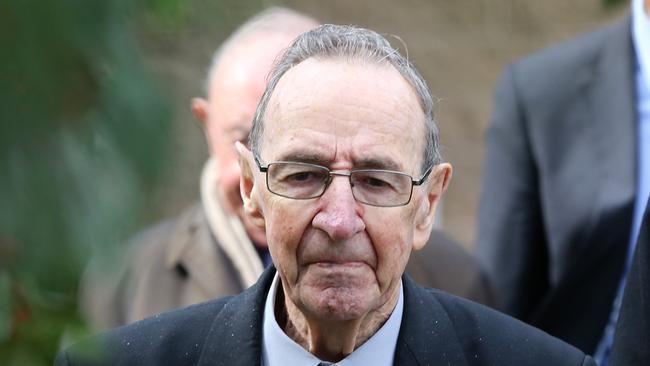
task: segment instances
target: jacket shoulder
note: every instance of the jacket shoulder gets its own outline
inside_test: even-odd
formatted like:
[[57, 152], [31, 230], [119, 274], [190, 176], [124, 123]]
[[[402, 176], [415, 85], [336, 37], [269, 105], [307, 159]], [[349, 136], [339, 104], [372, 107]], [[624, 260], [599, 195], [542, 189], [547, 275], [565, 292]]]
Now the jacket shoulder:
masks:
[[406, 269], [408, 274], [419, 284], [425, 287], [431, 287], [487, 305], [495, 307], [499, 305], [497, 299], [496, 293], [484, 269], [477, 259], [469, 253], [458, 243], [439, 229], [433, 229], [426, 245], [421, 250], [412, 252]]
[[557, 44], [548, 47], [524, 57], [514, 63], [515, 68], [521, 73], [526, 74], [535, 74], [541, 71], [546, 71], [574, 73], [576, 67], [581, 68], [595, 61], [595, 57], [597, 56], [604, 45], [613, 40], [615, 35], [623, 33], [630, 34], [630, 25], [629, 18], [606, 26], [591, 32], [586, 33]]
[[453, 325], [457, 340], [467, 358], [483, 359], [482, 364], [533, 365], [595, 365], [592, 360], [581, 351], [563, 341], [507, 315], [477, 303], [433, 289], [423, 289], [437, 302], [441, 305]]
[[511, 82], [527, 105], [548, 105], [556, 99], [560, 101], [573, 95], [577, 95], [588, 82], [598, 73], [599, 63], [607, 52], [611, 52], [611, 45], [626, 37], [630, 40], [630, 22], [628, 18], [618, 22], [549, 47], [522, 58], [506, 67], [502, 77], [502, 84], [504, 79], [511, 78]]
[[80, 284], [80, 305], [85, 318], [97, 329], [106, 329], [132, 321], [132, 304], [143, 292], [134, 288], [151, 288], [150, 284], [140, 284], [145, 273], [150, 273], [152, 278], [156, 278], [159, 286], [162, 280], [178, 277], [174, 272], [167, 269], [167, 263], [172, 251], [181, 249], [194, 241], [191, 230], [200, 230], [202, 212], [199, 205], [195, 205], [177, 217], [166, 220], [137, 233], [129, 239], [121, 250], [114, 252], [115, 256], [95, 255], [87, 265]]
[[56, 366], [67, 365], [121, 365], [156, 364], [191, 365], [196, 364], [204, 347], [205, 340], [214, 319], [233, 297], [226, 297], [159, 314], [128, 325], [122, 326], [96, 336], [75, 345], [59, 354], [55, 362]]
[[170, 241], [174, 237], [179, 235], [179, 231], [183, 231], [187, 236], [197, 230], [205, 219], [202, 208], [199, 203], [188, 208], [180, 215], [163, 220], [143, 229], [132, 236], [127, 243], [129, 250], [136, 251], [143, 251], [152, 246], [159, 246]]

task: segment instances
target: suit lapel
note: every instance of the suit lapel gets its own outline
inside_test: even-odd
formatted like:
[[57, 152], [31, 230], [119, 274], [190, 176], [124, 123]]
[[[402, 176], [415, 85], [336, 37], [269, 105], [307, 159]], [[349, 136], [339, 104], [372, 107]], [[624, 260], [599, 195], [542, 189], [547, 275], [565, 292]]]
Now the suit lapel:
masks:
[[[580, 105], [580, 113], [587, 127], [567, 133], [581, 134], [572, 143], [576, 144], [575, 150], [587, 152], [578, 164], [584, 165], [587, 169], [577, 166], [573, 169], [579, 181], [587, 182], [587, 187], [568, 187], [589, 190], [594, 187], [591, 199], [583, 212], [575, 212], [574, 215], [587, 218], [578, 230], [579, 234], [568, 238], [568, 245], [558, 249], [564, 251], [552, 258], [557, 262], [551, 269], [559, 272], [550, 272], [553, 285], [543, 301], [528, 319], [530, 323], [556, 334], [562, 334], [565, 340], [584, 350], [593, 350], [607, 321], [623, 267], [631, 227], [636, 187], [636, 132], [635, 91], [633, 77], [635, 69], [629, 18], [605, 30], [606, 34], [590, 64], [584, 66], [584, 85], [581, 93], [575, 96]], [[581, 323], [581, 327], [567, 327], [567, 321], [577, 321]], [[588, 310], [578, 304], [586, 299], [591, 303]], [[569, 318], [579, 315], [579, 319]]]
[[[603, 228], [605, 232], [590, 232], [600, 238], [613, 230], [610, 226], [599, 225], [600, 221], [611, 223], [613, 217], [623, 218], [619, 222], [631, 224], [632, 211], [636, 186], [636, 156], [637, 146], [636, 135], [637, 125], [636, 121], [634, 77], [635, 61], [632, 45], [629, 17], [627, 20], [616, 25], [616, 29], [610, 33], [610, 38], [604, 44], [594, 69], [593, 81], [589, 92], [590, 109], [593, 113], [594, 159], [592, 163], [600, 167], [600, 187], [591, 212], [591, 228]], [[609, 251], [611, 248], [590, 248], [582, 248], [585, 255], [601, 256], [600, 251]], [[630, 227], [615, 228], [629, 233]], [[627, 241], [619, 244], [627, 245]]]
[[240, 279], [232, 272], [226, 258], [220, 254], [201, 206], [197, 205], [183, 215], [179, 220], [169, 240], [166, 249], [166, 265], [169, 271], [177, 271], [179, 266], [189, 275], [185, 280], [191, 282], [184, 285], [183, 289], [194, 289], [189, 292], [185, 290], [180, 296], [188, 296], [182, 300], [181, 304], [185, 305], [204, 301], [208, 299], [227, 294], [234, 294], [242, 291], [245, 287], [240, 283]]
[[404, 297], [404, 312], [397, 344], [394, 364], [402, 366], [407, 365], [453, 365], [458, 366], [467, 365], [467, 361], [452, 322], [442, 306], [431, 293], [415, 284], [408, 276], [404, 274], [403, 279]]
[[198, 366], [212, 366], [216, 365], [233, 366], [243, 366], [260, 365], [261, 357], [261, 345], [264, 303], [275, 272], [275, 268], [268, 268], [262, 275], [258, 282], [240, 295], [232, 298], [215, 317], [206, 339], [202, 354], [198, 362]]

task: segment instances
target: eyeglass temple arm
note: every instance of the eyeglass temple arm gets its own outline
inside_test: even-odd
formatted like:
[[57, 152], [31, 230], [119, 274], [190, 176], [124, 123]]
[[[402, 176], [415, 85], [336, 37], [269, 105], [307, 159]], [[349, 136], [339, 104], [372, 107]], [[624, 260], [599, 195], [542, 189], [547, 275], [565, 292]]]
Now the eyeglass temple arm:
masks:
[[268, 165], [263, 167], [259, 160], [258, 156], [255, 154], [253, 154], [254, 159], [260, 171], [266, 173], [268, 170]]
[[432, 171], [435, 164], [429, 167], [424, 174], [419, 180], [412, 180], [412, 184], [415, 186], [418, 186], [424, 183]]

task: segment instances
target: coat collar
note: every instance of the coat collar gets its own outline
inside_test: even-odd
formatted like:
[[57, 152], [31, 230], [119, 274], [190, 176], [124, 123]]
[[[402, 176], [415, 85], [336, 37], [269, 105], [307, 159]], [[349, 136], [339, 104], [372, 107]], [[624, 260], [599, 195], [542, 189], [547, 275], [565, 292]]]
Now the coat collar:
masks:
[[187, 272], [191, 273], [191, 278], [201, 290], [205, 299], [213, 297], [220, 293], [214, 278], [219, 278], [223, 275], [215, 265], [215, 253], [221, 250], [235, 269], [239, 279], [239, 287], [243, 289], [254, 284], [263, 270], [263, 264], [253, 244], [247, 235], [238, 217], [228, 214], [221, 206], [217, 192], [218, 170], [214, 159], [210, 158], [205, 163], [201, 177], [201, 203], [193, 206], [182, 215], [173, 223], [174, 228], [170, 233], [165, 250], [165, 264], [170, 271], [181, 265]]
[[[452, 322], [443, 307], [431, 293], [418, 285], [405, 274], [403, 278], [404, 298], [404, 312], [394, 360], [396, 365], [438, 364], [445, 365], [467, 365], [465, 357]], [[232, 297], [214, 318], [199, 361], [198, 366], [219, 365], [261, 365], [261, 346], [264, 303], [275, 273], [275, 268], [271, 267], [264, 272], [256, 284], [238, 296]]]
[[[223, 292], [220, 288], [221, 283], [213, 279], [224, 277], [224, 268], [216, 262], [218, 254], [217, 242], [212, 234], [201, 205], [197, 204], [189, 209], [174, 222], [174, 228], [166, 239], [167, 244], [165, 248], [165, 265], [170, 272], [176, 271], [180, 267], [184, 272], [188, 273], [194, 287], [200, 292], [201, 296], [191, 301], [196, 302], [214, 297]], [[243, 282], [239, 279], [242, 284], [235, 288], [245, 288]], [[238, 280], [232, 277], [233, 282]]]
[[[634, 82], [635, 58], [632, 43], [630, 17], [615, 25], [614, 31], [609, 33], [609, 38], [603, 44], [600, 55], [594, 67], [594, 72], [591, 87], [589, 93], [593, 120], [595, 124], [598, 163], [607, 171], [607, 178], [603, 182], [602, 194], [598, 203], [602, 205], [623, 200], [629, 200], [634, 194], [636, 171], [637, 140], [636, 142], [637, 120], [635, 102], [636, 100]], [[621, 181], [626, 182], [626, 189], [621, 189]], [[597, 208], [595, 212], [603, 212]]]
[[271, 267], [264, 271], [257, 283], [239, 295], [232, 298], [214, 318], [204, 344], [203, 351], [197, 364], [199, 366], [212, 366], [216, 365], [231, 366], [259, 366], [261, 362], [261, 345], [264, 303], [275, 273], [275, 268]]
[[467, 362], [456, 330], [449, 316], [437, 299], [427, 290], [416, 284], [406, 273], [403, 277], [404, 295], [404, 312], [395, 357], [395, 365], [450, 365], [465, 366]]

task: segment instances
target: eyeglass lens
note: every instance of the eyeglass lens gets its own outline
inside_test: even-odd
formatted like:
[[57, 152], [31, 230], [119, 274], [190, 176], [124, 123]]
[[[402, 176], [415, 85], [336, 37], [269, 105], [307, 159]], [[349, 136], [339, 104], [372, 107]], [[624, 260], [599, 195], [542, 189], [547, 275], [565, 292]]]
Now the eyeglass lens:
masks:
[[[378, 170], [358, 170], [343, 174], [332, 173], [332, 175], [349, 175], [349, 179], [355, 199], [363, 203], [380, 206], [394, 206], [406, 204], [410, 198], [412, 187], [412, 181], [411, 177], [403, 173]], [[330, 182], [330, 171], [325, 167], [304, 163], [294, 163], [281, 162], [268, 164], [267, 184], [270, 191], [276, 194], [290, 198], [301, 199], [315, 198], [322, 195]]]

